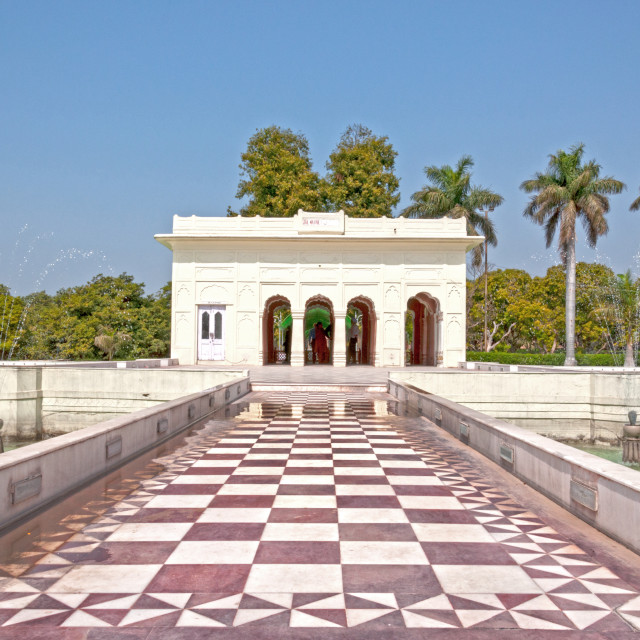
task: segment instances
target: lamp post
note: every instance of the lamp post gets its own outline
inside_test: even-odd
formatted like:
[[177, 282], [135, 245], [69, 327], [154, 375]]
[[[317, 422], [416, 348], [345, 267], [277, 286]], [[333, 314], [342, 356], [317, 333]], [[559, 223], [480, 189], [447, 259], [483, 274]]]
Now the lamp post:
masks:
[[[488, 284], [488, 244], [485, 236], [484, 249], [484, 330], [483, 334], [484, 352], [488, 352], [488, 337], [487, 314]], [[488, 214], [494, 210], [494, 206], [483, 208], [485, 219], [488, 225]]]

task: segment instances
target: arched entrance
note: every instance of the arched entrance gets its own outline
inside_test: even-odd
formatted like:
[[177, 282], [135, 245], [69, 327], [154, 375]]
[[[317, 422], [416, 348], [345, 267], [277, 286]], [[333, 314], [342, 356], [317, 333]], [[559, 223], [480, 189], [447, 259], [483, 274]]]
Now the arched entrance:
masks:
[[440, 310], [438, 300], [425, 293], [421, 293], [409, 299], [405, 319], [405, 346], [406, 354], [405, 361], [407, 366], [416, 365], [437, 366], [437, 317]]
[[[346, 358], [346, 364], [375, 365], [376, 318], [373, 301], [363, 296], [359, 296], [349, 301], [347, 306], [346, 323], [346, 345], [347, 349]], [[355, 323], [358, 327], [357, 331], [352, 331], [352, 327]]]
[[290, 364], [292, 328], [291, 305], [289, 300], [285, 296], [276, 295], [266, 300], [263, 316], [263, 364]]
[[[321, 295], [317, 295], [309, 299], [305, 305], [304, 328], [305, 364], [333, 364], [334, 322], [334, 318], [333, 305], [329, 299]], [[322, 327], [326, 334], [326, 351], [318, 348], [321, 343], [314, 349], [311, 338], [313, 329], [319, 321], [322, 325]]]

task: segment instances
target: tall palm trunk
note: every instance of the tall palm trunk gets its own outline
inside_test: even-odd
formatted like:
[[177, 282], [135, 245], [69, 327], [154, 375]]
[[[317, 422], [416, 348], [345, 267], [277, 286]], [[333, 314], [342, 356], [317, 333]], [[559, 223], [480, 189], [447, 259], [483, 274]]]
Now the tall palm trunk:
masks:
[[630, 325], [627, 329], [626, 348], [625, 353], [624, 368], [631, 368], [635, 367], [634, 347], [633, 332], [632, 328]]
[[565, 328], [566, 352], [564, 366], [577, 366], [577, 361], [575, 355], [575, 322], [576, 300], [576, 259], [575, 236], [575, 230], [573, 230], [566, 246], [566, 289], [565, 318], [566, 330]]

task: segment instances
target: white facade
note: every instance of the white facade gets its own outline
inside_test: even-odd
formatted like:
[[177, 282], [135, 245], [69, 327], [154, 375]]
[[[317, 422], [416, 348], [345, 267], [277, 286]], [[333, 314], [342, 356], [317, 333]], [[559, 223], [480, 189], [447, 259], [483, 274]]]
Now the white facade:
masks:
[[[300, 212], [292, 218], [174, 217], [172, 234], [155, 235], [156, 239], [173, 251], [172, 338], [171, 356], [186, 364], [212, 361], [229, 364], [263, 364], [272, 359], [272, 310], [288, 304], [292, 319], [289, 357], [291, 366], [302, 366], [308, 359], [304, 330], [305, 314], [310, 307], [324, 307], [329, 311], [333, 325], [332, 358], [334, 366], [344, 366], [348, 358], [345, 319], [350, 303], [359, 305], [367, 317], [368, 363], [380, 366], [403, 366], [408, 357], [412, 363], [452, 366], [465, 359], [465, 320], [466, 252], [484, 238], [467, 236], [465, 219], [416, 220], [400, 218], [363, 219], [346, 217], [343, 213]], [[412, 344], [405, 344], [405, 314], [411, 313], [415, 324]]]

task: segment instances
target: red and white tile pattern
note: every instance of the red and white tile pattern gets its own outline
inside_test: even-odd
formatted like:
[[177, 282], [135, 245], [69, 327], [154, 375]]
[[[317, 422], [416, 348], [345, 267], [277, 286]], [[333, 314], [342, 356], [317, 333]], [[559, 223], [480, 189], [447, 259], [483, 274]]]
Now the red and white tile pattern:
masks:
[[501, 493], [424, 419], [400, 417], [388, 412], [386, 400], [363, 393], [254, 393], [248, 410], [233, 419], [214, 421], [180, 449], [160, 460], [165, 469], [90, 522], [80, 516], [71, 538], [46, 553], [34, 554], [36, 564], [16, 571], [15, 566], [0, 567], [0, 633], [13, 628], [17, 638], [31, 638], [28, 629], [93, 627], [220, 628], [269, 625], [272, 630], [293, 628], [430, 629], [516, 629], [546, 632], [585, 630], [606, 637], [621, 637], [640, 625], [640, 594], [529, 511]]

